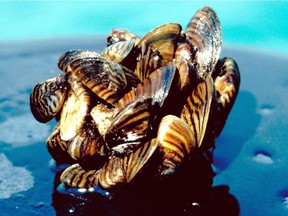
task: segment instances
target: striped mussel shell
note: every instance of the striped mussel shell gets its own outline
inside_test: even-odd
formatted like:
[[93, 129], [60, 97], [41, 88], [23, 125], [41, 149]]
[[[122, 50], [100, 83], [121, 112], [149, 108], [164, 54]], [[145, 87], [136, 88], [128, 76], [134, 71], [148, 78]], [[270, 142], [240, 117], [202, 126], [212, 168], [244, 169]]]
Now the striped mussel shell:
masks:
[[108, 189], [121, 185], [121, 184], [130, 182], [135, 176], [143, 170], [148, 161], [154, 153], [158, 146], [158, 142], [155, 138], [140, 147], [135, 151], [127, 155], [121, 156], [111, 156], [101, 169], [88, 169], [83, 168], [79, 163], [75, 164], [69, 167], [62, 173], [60, 178], [63, 183], [72, 187], [85, 188], [90, 188], [100, 184], [103, 188]]
[[196, 138], [196, 146], [199, 148], [202, 144], [208, 128], [210, 121], [214, 121], [212, 117], [212, 111], [215, 107], [215, 97], [216, 97], [214, 85], [212, 78], [209, 76], [203, 81], [199, 83], [196, 87], [191, 93], [187, 99], [186, 103], [184, 105], [180, 118], [184, 120], [188, 124]]
[[149, 32], [143, 37], [141, 39], [135, 46], [140, 48], [143, 45], [149, 47], [153, 50], [158, 50], [163, 59], [163, 65], [165, 65], [170, 62], [171, 62], [174, 56], [175, 51], [177, 43], [183, 40], [183, 36], [181, 33], [182, 28], [180, 24], [174, 23], [168, 23], [157, 27]]
[[113, 28], [111, 32], [107, 39], [107, 46], [110, 46], [116, 43], [124, 41], [128, 41], [133, 40], [138, 41], [139, 39], [139, 37], [135, 35], [135, 34], [130, 31], [126, 29], [117, 28]]
[[74, 50], [70, 50], [64, 53], [59, 57], [58, 61], [58, 65], [59, 69], [66, 73], [71, 72], [71, 68], [70, 66], [72, 62], [77, 60], [80, 61], [84, 58], [88, 58], [91, 57], [91, 58], [95, 57], [99, 57], [101, 55], [96, 52], [91, 51], [87, 50], [80, 49], [76, 49]]
[[179, 76], [179, 78], [180, 88], [182, 92], [189, 91], [194, 87], [195, 87], [198, 82], [198, 81], [195, 58], [195, 50], [193, 46], [187, 41], [181, 43], [179, 43], [175, 52], [175, 56], [174, 58], [175, 64], [178, 70]]
[[68, 146], [67, 147], [67, 151], [71, 157], [72, 158], [84, 164], [92, 164], [89, 166], [95, 167], [99, 166], [101, 162], [102, 161], [108, 156], [109, 152], [105, 144], [103, 139], [98, 130], [91, 116], [87, 116], [84, 124], [74, 138], [70, 141]]
[[218, 61], [218, 62], [212, 75], [214, 82], [216, 94], [217, 103], [217, 107], [218, 113], [217, 112], [218, 120], [218, 124], [216, 127], [216, 135], [218, 136], [222, 130], [233, 105], [238, 94], [240, 82], [240, 74], [238, 66], [235, 60], [229, 57], [225, 57]]
[[109, 59], [118, 63], [121, 63], [131, 52], [134, 46], [135, 42], [134, 40], [128, 40], [126, 41], [122, 41], [111, 45], [107, 47], [102, 51], [101, 56]]
[[121, 98], [116, 107], [116, 111], [113, 117], [109, 127], [107, 127], [105, 137], [104, 139], [108, 146], [115, 152], [120, 154], [124, 153], [128, 153], [142, 144], [146, 142], [149, 137], [150, 132], [152, 131], [156, 113], [163, 105], [167, 98], [171, 89], [173, 89], [173, 82], [175, 74], [175, 67], [172, 62], [164, 67], [162, 67], [150, 74], [150, 76]]
[[67, 93], [69, 89], [69, 85], [64, 74], [58, 76], [54, 78], [49, 79], [36, 85], [32, 90], [30, 97], [30, 106], [32, 113], [36, 120], [40, 122], [45, 123], [49, 121], [59, 113], [62, 107], [67, 96]]
[[69, 145], [69, 141], [65, 141], [61, 139], [60, 134], [60, 126], [59, 121], [57, 125], [54, 129], [50, 136], [47, 138], [46, 143], [46, 144], [48, 151], [55, 161], [60, 164], [63, 163], [69, 164], [70, 163], [74, 163], [75, 161], [75, 160], [71, 158], [67, 151]]
[[203, 7], [195, 13], [195, 14], [191, 19], [186, 28], [185, 32], [187, 39], [191, 45], [195, 47], [196, 51], [195, 58], [197, 65], [197, 72], [200, 79], [204, 80], [207, 75], [211, 74], [220, 56], [221, 49], [222, 43], [222, 33], [221, 29], [220, 22], [214, 10], [209, 7]]
[[157, 134], [157, 139], [159, 143], [159, 148], [163, 155], [163, 161], [158, 170], [160, 171], [160, 175], [170, 175], [174, 173], [178, 167], [188, 160], [189, 156], [194, 149], [194, 151], [198, 148], [197, 144], [196, 135], [189, 126], [184, 120], [176, 116], [172, 115], [168, 115], [164, 117], [160, 123]]
[[60, 135], [62, 140], [68, 141], [75, 137], [79, 132], [85, 123], [87, 114], [91, 111], [90, 103], [91, 104], [90, 98], [90, 94], [80, 81], [72, 77], [69, 77], [69, 82], [71, 87], [68, 93], [68, 95], [61, 112], [60, 121]]
[[120, 99], [124, 93], [127, 86], [127, 81], [125, 73], [120, 65], [117, 63], [108, 59], [98, 56], [100, 57], [89, 57], [75, 60], [70, 63], [71, 75], [75, 77], [100, 98], [108, 103], [112, 105], [116, 103]]
[[135, 46], [138, 50], [137, 62], [135, 72], [139, 77], [141, 81], [142, 81], [149, 76], [149, 74], [158, 68], [166, 65], [173, 60], [174, 55], [176, 48], [177, 43], [183, 40], [183, 35], [181, 34], [182, 26], [176, 23], [168, 23], [157, 27], [149, 32], [143, 37], [141, 39]]

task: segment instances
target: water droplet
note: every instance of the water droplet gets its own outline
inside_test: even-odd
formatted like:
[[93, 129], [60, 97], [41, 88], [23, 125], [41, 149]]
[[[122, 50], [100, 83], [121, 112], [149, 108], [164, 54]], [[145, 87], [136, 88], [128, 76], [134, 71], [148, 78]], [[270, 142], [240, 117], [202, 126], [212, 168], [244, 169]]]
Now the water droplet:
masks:
[[72, 206], [69, 210], [69, 213], [74, 213], [75, 212], [75, 208], [73, 207]]
[[255, 152], [255, 156], [254, 156], [253, 160], [259, 163], [268, 164], [272, 164], [273, 162], [271, 155], [268, 152], [264, 151], [260, 150], [260, 151]]
[[264, 115], [268, 115], [272, 113], [275, 107], [273, 105], [269, 104], [263, 104], [260, 108], [260, 113]]
[[287, 208], [288, 210], [288, 196], [287, 196], [283, 198], [283, 203], [286, 209]]
[[287, 210], [288, 208], [288, 190], [282, 190], [284, 191], [280, 192], [281, 201], [283, 205]]

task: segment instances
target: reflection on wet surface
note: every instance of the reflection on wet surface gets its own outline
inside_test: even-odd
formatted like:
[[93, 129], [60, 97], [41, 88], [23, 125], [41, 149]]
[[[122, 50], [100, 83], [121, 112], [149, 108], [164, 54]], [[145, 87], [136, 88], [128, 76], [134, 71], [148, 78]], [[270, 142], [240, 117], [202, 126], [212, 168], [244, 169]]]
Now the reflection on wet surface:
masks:
[[95, 189], [98, 193], [86, 191], [86, 194], [76, 189], [68, 189], [62, 184], [59, 185], [59, 180], [60, 172], [55, 175], [55, 190], [53, 194], [53, 205], [58, 215], [119, 215], [199, 215], [239, 215], [239, 205], [236, 198], [230, 194], [228, 186], [224, 186], [212, 187], [212, 183], [214, 174], [209, 163], [203, 158], [198, 158], [193, 161], [192, 165], [181, 170], [176, 177], [158, 180], [149, 175], [147, 177], [144, 173], [135, 180], [119, 189], [108, 192], [100, 188]]

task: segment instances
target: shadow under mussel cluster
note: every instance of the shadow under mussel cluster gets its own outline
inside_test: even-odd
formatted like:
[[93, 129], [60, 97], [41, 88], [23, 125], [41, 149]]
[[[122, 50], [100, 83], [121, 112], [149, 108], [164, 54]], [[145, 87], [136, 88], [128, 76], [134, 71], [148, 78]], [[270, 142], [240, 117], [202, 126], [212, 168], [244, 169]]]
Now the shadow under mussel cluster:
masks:
[[163, 178], [156, 177], [154, 171], [147, 169], [135, 178], [129, 183], [110, 191], [106, 191], [100, 187], [94, 188], [93, 192], [87, 190], [81, 193], [79, 189], [72, 188], [68, 188], [59, 181], [60, 172], [56, 173], [54, 185], [55, 189], [52, 196], [53, 200], [53, 206], [58, 216], [69, 215], [82, 215], [109, 216], [148, 215], [178, 215], [182, 216], [189, 215], [239, 215], [239, 207], [237, 199], [229, 193], [229, 186], [224, 186], [212, 187], [214, 173], [208, 160], [203, 156], [191, 159], [190, 164], [182, 167], [173, 175]]

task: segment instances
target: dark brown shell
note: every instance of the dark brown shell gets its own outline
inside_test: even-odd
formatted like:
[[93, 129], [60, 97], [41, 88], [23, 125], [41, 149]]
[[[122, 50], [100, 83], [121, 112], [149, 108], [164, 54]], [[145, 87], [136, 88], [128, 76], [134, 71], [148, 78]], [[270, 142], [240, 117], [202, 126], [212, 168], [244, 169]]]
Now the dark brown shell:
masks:
[[45, 123], [49, 121], [58, 114], [60, 110], [61, 110], [67, 95], [67, 91], [69, 90], [69, 85], [67, 82], [65, 75], [60, 75], [50, 79], [36, 85], [32, 90], [30, 97], [30, 106], [33, 116], [40, 122]]

